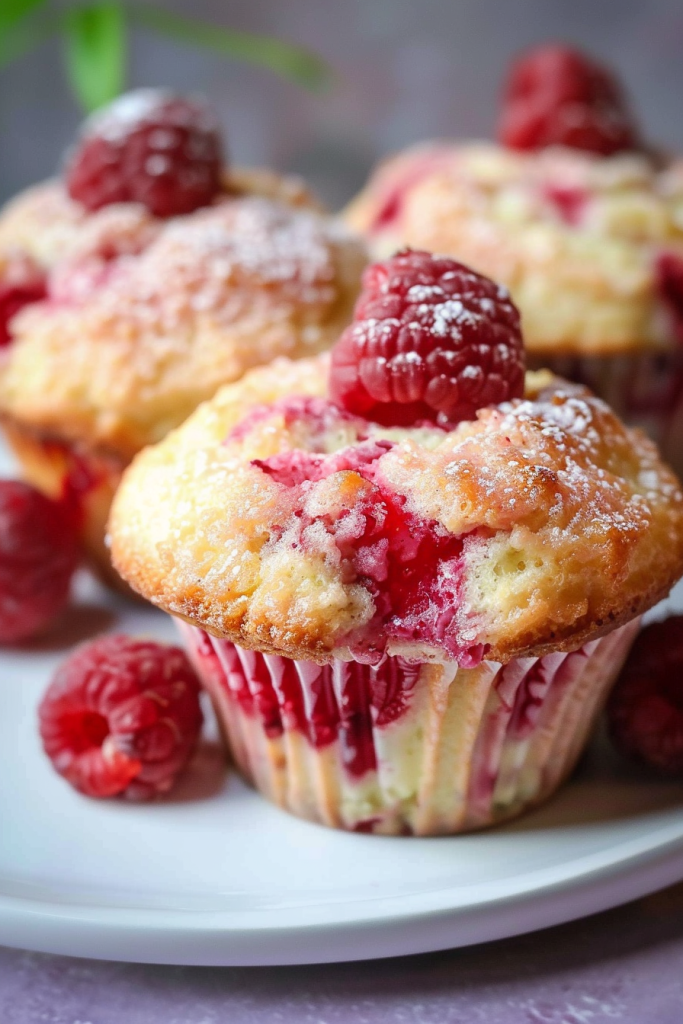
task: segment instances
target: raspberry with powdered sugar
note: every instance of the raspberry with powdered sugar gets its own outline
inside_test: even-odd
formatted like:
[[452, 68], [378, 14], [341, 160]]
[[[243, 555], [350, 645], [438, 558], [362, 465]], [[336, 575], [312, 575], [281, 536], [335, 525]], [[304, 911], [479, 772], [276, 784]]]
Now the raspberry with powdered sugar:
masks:
[[450, 258], [416, 250], [403, 250], [388, 260], [368, 267], [353, 321], [332, 351], [330, 396], [347, 410], [385, 425], [408, 425], [423, 421], [449, 426], [475, 417], [478, 409], [522, 396], [524, 383], [524, 353], [519, 314], [506, 289]]
[[125, 94], [86, 122], [81, 139], [69, 161], [66, 173], [67, 188], [71, 197], [91, 211], [115, 203], [134, 202], [142, 204], [155, 216], [163, 218], [189, 213], [210, 203], [220, 191], [223, 159], [220, 129], [214, 113], [204, 101], [182, 97], [162, 90], [144, 89]]

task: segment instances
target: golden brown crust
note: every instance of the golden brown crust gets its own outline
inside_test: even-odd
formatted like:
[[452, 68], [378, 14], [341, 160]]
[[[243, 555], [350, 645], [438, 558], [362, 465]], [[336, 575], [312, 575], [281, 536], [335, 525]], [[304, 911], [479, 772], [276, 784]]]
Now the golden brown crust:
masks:
[[607, 158], [560, 148], [530, 154], [511, 151], [491, 144], [442, 144], [417, 146], [384, 162], [345, 213], [348, 224], [368, 235], [374, 254], [382, 257], [402, 244], [450, 254], [508, 286], [522, 313], [527, 349], [541, 356], [565, 352], [597, 355], [671, 346], [676, 342], [669, 312], [658, 288], [657, 258], [662, 251], [683, 253], [683, 175], [675, 163], [663, 170], [634, 153]]
[[[436, 429], [385, 429], [342, 414], [325, 402], [270, 404], [293, 395], [322, 399], [326, 392], [327, 359], [322, 357], [297, 363], [282, 361], [247, 374], [242, 382], [224, 388], [162, 443], [140, 454], [126, 474], [114, 503], [110, 527], [114, 565], [133, 587], [161, 608], [245, 647], [318, 662], [351, 655], [366, 632], [382, 633], [373, 591], [356, 558], [366, 541], [363, 531], [341, 541], [340, 523], [352, 523], [377, 500], [377, 486], [434, 533], [463, 542], [458, 564], [463, 579], [450, 629], [463, 651], [484, 644], [494, 661], [572, 649], [615, 628], [654, 604], [683, 573], [683, 496], [674, 475], [662, 464], [654, 446], [638, 431], [626, 430], [604, 404], [584, 390], [541, 373], [528, 375], [526, 399], [482, 411], [475, 423], [464, 423], [447, 434]], [[387, 636], [386, 651], [426, 660], [445, 657], [438, 642]], [[286, 474], [303, 459], [324, 460], [343, 450], [349, 461], [333, 465], [302, 487]], [[373, 458], [371, 474], [350, 468], [363, 444], [383, 443]]]
[[[113, 450], [127, 460], [141, 447], [164, 436], [222, 384], [240, 378], [247, 369], [283, 355], [298, 359], [329, 347], [349, 319], [366, 256], [362, 244], [342, 226], [310, 209], [305, 193], [293, 183], [286, 188], [276, 176], [262, 175], [251, 194], [229, 195], [215, 205], [163, 223], [152, 220], [139, 206], [113, 206], [87, 218], [72, 244], [70, 257], [53, 267], [50, 277], [50, 301], [28, 307], [12, 321], [13, 340], [0, 373], [0, 410], [9, 418], [66, 438]], [[263, 196], [287, 191], [288, 201]]]

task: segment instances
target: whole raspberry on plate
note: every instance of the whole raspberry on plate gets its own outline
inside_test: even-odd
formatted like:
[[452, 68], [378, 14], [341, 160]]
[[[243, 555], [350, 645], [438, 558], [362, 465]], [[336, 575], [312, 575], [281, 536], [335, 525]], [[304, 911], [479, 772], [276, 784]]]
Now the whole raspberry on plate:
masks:
[[410, 425], [424, 420], [447, 426], [476, 416], [477, 409], [522, 396], [524, 383], [524, 353], [519, 314], [506, 289], [451, 258], [416, 250], [405, 250], [366, 269], [352, 324], [345, 330], [331, 353], [330, 397], [348, 411], [385, 425]]
[[142, 89], [124, 95], [86, 121], [81, 138], [69, 161], [66, 173], [67, 188], [71, 197], [92, 211], [112, 203], [140, 202], [155, 216], [164, 218], [188, 213], [210, 203], [221, 188], [222, 144], [218, 123], [210, 107], [201, 100], [182, 97], [162, 90]]
[[674, 616], [664, 621], [651, 624], [640, 633], [611, 695], [607, 708], [610, 732], [617, 748], [627, 757], [645, 764], [666, 775], [683, 775], [683, 616]]
[[149, 799], [170, 790], [194, 750], [203, 721], [199, 700], [199, 682], [185, 654], [178, 648], [121, 635], [109, 635], [79, 648], [59, 667], [39, 706], [40, 732], [44, 748], [57, 772], [81, 793], [94, 797], [122, 796], [134, 800]]
[[25, 483], [3, 479], [0, 483], [0, 643], [15, 643], [28, 638], [46, 627], [67, 602], [71, 579], [78, 561], [79, 548], [73, 515], [66, 505], [52, 500]]
[[640, 147], [638, 132], [619, 83], [609, 71], [580, 52], [562, 45], [544, 45], [526, 52], [512, 66], [503, 94], [503, 107], [498, 129], [498, 136], [503, 145], [519, 150], [534, 150], [554, 145], [560, 145], [605, 155]]

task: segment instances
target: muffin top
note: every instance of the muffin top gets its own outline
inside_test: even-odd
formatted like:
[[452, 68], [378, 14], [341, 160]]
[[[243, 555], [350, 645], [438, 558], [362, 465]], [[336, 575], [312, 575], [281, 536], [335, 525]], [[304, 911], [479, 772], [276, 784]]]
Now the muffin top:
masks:
[[683, 572], [683, 494], [651, 442], [638, 431], [626, 429], [600, 399], [545, 372], [527, 375], [525, 396], [479, 410], [477, 417], [445, 429], [425, 422], [411, 427], [381, 426], [334, 404], [327, 397], [328, 356], [295, 362], [279, 360], [222, 389], [161, 443], [140, 453], [127, 471], [113, 507], [110, 529], [114, 565], [136, 590], [163, 609], [243, 647], [323, 663], [335, 657], [377, 662], [384, 654], [473, 665], [485, 657], [498, 661], [573, 649], [643, 612], [664, 595]]
[[[364, 246], [346, 229], [315, 210], [247, 192], [223, 195], [218, 202], [185, 215], [159, 221], [138, 204], [112, 204], [71, 223], [68, 255], [56, 263], [47, 275], [47, 299], [26, 306], [11, 320], [11, 343], [5, 348], [0, 369], [0, 412], [39, 431], [109, 450], [126, 459], [145, 444], [160, 438], [221, 384], [237, 379], [249, 368], [283, 354], [296, 359], [328, 348], [349, 318], [365, 259]], [[41, 193], [56, 200], [56, 186]]]
[[631, 152], [603, 155], [557, 145], [527, 153], [492, 143], [443, 143], [420, 144], [382, 163], [345, 213], [347, 224], [367, 235], [374, 255], [381, 257], [401, 243], [455, 256], [507, 285], [521, 312], [527, 349], [533, 354], [607, 354], [676, 347], [683, 332], [683, 169], [675, 162], [663, 167], [646, 155]]
[[[92, 211], [71, 197], [63, 179], [55, 178], [27, 188], [7, 203], [0, 213], [0, 274], [4, 266], [29, 259], [44, 275], [57, 266], [97, 247], [106, 247], [113, 253], [136, 252], [164, 226], [166, 219], [155, 216], [144, 204], [137, 202], [114, 202]], [[216, 206], [243, 197], [260, 197], [277, 201], [292, 207], [307, 208], [321, 212], [320, 205], [297, 176], [280, 174], [266, 169], [225, 168], [222, 173], [221, 190], [211, 202]]]
[[43, 437], [72, 441], [126, 461], [144, 444], [158, 440], [222, 384], [238, 379], [247, 369], [278, 356], [307, 357], [329, 346], [349, 317], [365, 259], [364, 245], [347, 229], [324, 214], [300, 182], [268, 171], [242, 171], [227, 165], [218, 117], [203, 99], [146, 88], [125, 94], [87, 119], [58, 179], [27, 190], [0, 213], [0, 414]]

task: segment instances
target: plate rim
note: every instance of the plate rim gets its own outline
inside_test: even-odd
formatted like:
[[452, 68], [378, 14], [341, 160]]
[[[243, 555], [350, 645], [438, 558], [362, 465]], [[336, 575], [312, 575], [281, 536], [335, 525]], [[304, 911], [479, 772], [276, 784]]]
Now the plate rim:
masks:
[[[624, 841], [624, 847], [640, 847], [607, 864], [604, 851], [577, 860], [602, 861], [564, 879], [553, 879], [465, 905], [413, 909], [405, 903], [423, 899], [425, 894], [384, 898], [368, 902], [393, 904], [394, 912], [338, 920], [272, 922], [262, 921], [249, 927], [234, 922], [240, 916], [231, 911], [184, 910], [159, 908], [106, 907], [30, 899], [0, 893], [0, 943], [39, 952], [143, 963], [219, 966], [267, 966], [340, 962], [430, 952], [509, 937], [573, 920], [627, 902], [683, 879], [683, 822], [657, 830], [682, 833], [657, 840], [657, 835]], [[531, 880], [537, 871], [520, 877]], [[273, 911], [259, 911], [263, 918]]]

